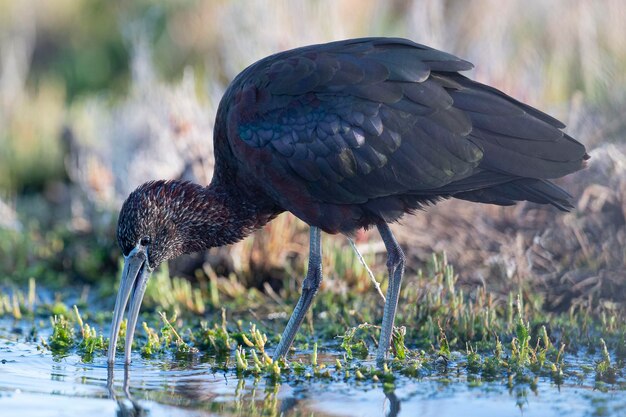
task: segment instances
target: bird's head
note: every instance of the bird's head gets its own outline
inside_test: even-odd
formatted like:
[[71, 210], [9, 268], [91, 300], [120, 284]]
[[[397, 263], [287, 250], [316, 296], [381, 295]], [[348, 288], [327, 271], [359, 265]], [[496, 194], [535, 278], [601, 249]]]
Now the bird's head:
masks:
[[130, 351], [135, 327], [146, 286], [151, 272], [163, 262], [187, 251], [185, 244], [189, 236], [190, 222], [193, 222], [194, 216], [189, 214], [202, 202], [202, 187], [192, 183], [176, 181], [154, 181], [143, 184], [130, 194], [121, 209], [118, 222], [117, 235], [118, 244], [124, 256], [124, 266], [113, 315], [110, 343], [108, 354], [108, 362], [113, 364], [119, 329], [128, 303], [129, 307], [125, 351], [126, 363], [130, 361]]
[[145, 255], [146, 266], [152, 270], [158, 267], [162, 262], [172, 258], [179, 254], [181, 244], [175, 221], [178, 216], [176, 200], [177, 196], [173, 193], [176, 189], [173, 182], [156, 181], [143, 184], [130, 194], [123, 204], [118, 218], [117, 235], [118, 244], [125, 258], [141, 252]]

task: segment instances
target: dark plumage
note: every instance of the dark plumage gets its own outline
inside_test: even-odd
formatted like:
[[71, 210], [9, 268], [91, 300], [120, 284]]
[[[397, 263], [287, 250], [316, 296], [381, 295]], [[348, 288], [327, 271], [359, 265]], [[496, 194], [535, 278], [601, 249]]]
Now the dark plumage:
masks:
[[[230, 84], [219, 106], [214, 132], [215, 176], [208, 187], [177, 181], [145, 183], [129, 196], [120, 213], [117, 238], [129, 264], [131, 258], [137, 270], [124, 269], [131, 283], [126, 290], [134, 291], [130, 305], [140, 304], [148, 272], [163, 261], [184, 253], [236, 242], [284, 211], [289, 211], [311, 226], [311, 258], [302, 296], [275, 355], [284, 356], [321, 280], [321, 251], [319, 231], [350, 234], [359, 228], [377, 226], [389, 252], [390, 292], [385, 310], [378, 358], [384, 357], [388, 346], [398, 293], [404, 262], [402, 253], [386, 224], [427, 204], [451, 197], [506, 206], [522, 200], [552, 205], [564, 211], [572, 207], [569, 194], [548, 181], [581, 169], [588, 158], [584, 146], [563, 132], [563, 123], [494, 89], [458, 74], [473, 65], [452, 55], [403, 39], [363, 38], [310, 46], [272, 55], [249, 66]], [[120, 321], [129, 295], [119, 295], [115, 313]], [[114, 349], [108, 353], [110, 363], [114, 359]], [[114, 321], [113, 337], [120, 325]]]

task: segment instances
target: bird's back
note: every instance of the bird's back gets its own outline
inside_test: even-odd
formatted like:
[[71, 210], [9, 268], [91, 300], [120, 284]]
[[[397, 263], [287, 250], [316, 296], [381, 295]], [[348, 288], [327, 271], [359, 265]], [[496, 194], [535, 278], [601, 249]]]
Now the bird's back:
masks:
[[403, 39], [365, 38], [304, 47], [270, 56], [248, 67], [231, 84], [220, 105], [215, 132], [216, 178], [228, 178], [259, 189], [276, 205], [329, 232], [348, 232], [381, 220], [392, 221], [428, 202], [447, 197], [505, 205], [524, 200], [550, 204], [562, 209], [570, 207], [568, 194], [548, 181], [580, 169], [587, 157], [584, 146], [564, 133], [559, 121], [492, 88], [464, 77], [458, 72], [472, 68], [471, 64], [451, 55]]

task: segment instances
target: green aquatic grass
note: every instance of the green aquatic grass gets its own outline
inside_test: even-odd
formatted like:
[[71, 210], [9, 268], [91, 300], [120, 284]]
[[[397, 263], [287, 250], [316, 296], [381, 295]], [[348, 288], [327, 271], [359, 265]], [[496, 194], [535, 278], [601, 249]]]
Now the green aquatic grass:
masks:
[[[255, 290], [245, 290], [223, 281], [216, 285], [221, 306], [215, 310], [209, 293], [199, 294], [189, 287], [170, 282], [166, 288], [183, 288], [176, 297], [166, 299], [163, 292], [152, 293], [154, 311], [145, 311], [132, 348], [144, 357], [168, 361], [210, 360], [217, 369], [231, 371], [243, 378], [263, 378], [276, 382], [306, 379], [382, 384], [389, 390], [399, 375], [415, 378], [435, 377], [443, 381], [461, 376], [471, 385], [500, 380], [507, 384], [533, 384], [536, 378], [545, 377], [560, 385], [567, 379], [594, 378], [599, 389], [625, 388], [624, 336], [626, 327], [617, 312], [573, 309], [560, 314], [542, 311], [541, 304], [521, 291], [503, 296], [488, 293], [482, 288], [469, 291], [458, 286], [456, 275], [444, 256], [433, 256], [431, 263], [403, 287], [397, 322], [406, 326], [394, 329], [390, 361], [381, 370], [372, 364], [380, 329], [374, 324], [382, 313], [382, 306], [376, 292], [360, 294], [321, 292], [294, 345], [295, 360], [274, 362], [270, 353], [277, 343], [286, 319], [268, 319], [276, 309], [285, 308], [271, 303], [268, 297]], [[111, 316], [85, 307], [68, 308], [61, 297], [48, 304], [38, 302], [34, 279], [25, 291], [13, 289], [0, 293], [3, 306], [2, 314], [23, 319], [51, 317], [51, 333], [42, 340], [42, 346], [57, 356], [75, 352], [87, 363], [105, 355], [109, 342], [103, 334]], [[243, 311], [241, 298], [251, 293], [253, 302], [249, 312]], [[125, 320], [120, 330], [118, 350], [123, 350], [126, 328]], [[164, 282], [170, 278], [163, 272], [157, 274], [157, 282]], [[280, 295], [286, 299], [295, 298], [295, 294], [286, 291]], [[266, 297], [264, 303], [255, 302], [260, 297]], [[205, 306], [207, 312], [200, 314], [200, 306]]]
[[96, 329], [92, 327], [87, 323], [84, 322], [76, 305], [74, 305], [73, 310], [76, 321], [80, 330], [81, 339], [78, 346], [78, 350], [82, 356], [83, 360], [88, 362], [92, 360], [94, 352], [101, 351], [107, 348], [108, 344], [105, 340], [102, 334], [97, 334]]
[[363, 358], [367, 357], [369, 352], [367, 343], [361, 338], [356, 337], [359, 330], [371, 329], [377, 327], [372, 325], [366, 323], [347, 329], [343, 336], [341, 336], [342, 340], [341, 347], [345, 352], [348, 359], [352, 360], [356, 357]]
[[53, 330], [52, 334], [49, 339], [47, 345], [52, 352], [58, 354], [65, 354], [72, 348], [76, 346], [77, 342], [74, 336], [74, 326], [62, 315], [60, 316], [54, 316], [51, 318], [51, 322]]
[[153, 329], [149, 327], [146, 322], [142, 322], [142, 327], [145, 333], [147, 338], [145, 343], [141, 348], [141, 353], [143, 358], [149, 358], [154, 356], [162, 352], [162, 343], [160, 338], [157, 332]]

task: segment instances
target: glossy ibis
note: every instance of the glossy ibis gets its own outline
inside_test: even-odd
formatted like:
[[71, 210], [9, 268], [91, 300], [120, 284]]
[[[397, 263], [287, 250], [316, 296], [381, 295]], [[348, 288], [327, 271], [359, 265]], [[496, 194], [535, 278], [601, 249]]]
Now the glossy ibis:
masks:
[[471, 69], [473, 65], [452, 55], [404, 39], [364, 38], [304, 47], [272, 55], [249, 66], [231, 82], [218, 108], [214, 132], [215, 173], [208, 187], [181, 181], [154, 181], [143, 184], [129, 195], [120, 212], [117, 239], [126, 259], [112, 323], [108, 362], [113, 364], [119, 328], [127, 303], [129, 309], [124, 360], [129, 363], [134, 330], [149, 274], [162, 262], [182, 254], [237, 242], [287, 210], [310, 225], [310, 249], [308, 271], [303, 283], [302, 293], [273, 356], [285, 356], [322, 280], [321, 232], [350, 234], [359, 228], [377, 227], [388, 252], [389, 282], [377, 358], [385, 358], [389, 347], [404, 267], [404, 255], [387, 224], [424, 206], [448, 197], [506, 206], [522, 200], [551, 205], [564, 211], [572, 207], [569, 194], [548, 181], [581, 169], [588, 158], [584, 146], [562, 131], [563, 123], [493, 88], [471, 80], [458, 72]]

